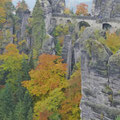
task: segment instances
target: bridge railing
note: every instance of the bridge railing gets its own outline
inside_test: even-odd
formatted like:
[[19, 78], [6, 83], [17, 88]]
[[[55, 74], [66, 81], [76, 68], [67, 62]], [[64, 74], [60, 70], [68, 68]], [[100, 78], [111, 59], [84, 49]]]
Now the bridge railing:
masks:
[[71, 18], [75, 19], [73, 18], [80, 19], [93, 20], [95, 20], [99, 23], [109, 22], [113, 22], [120, 23], [120, 19], [112, 18], [107, 18], [107, 19], [95, 17], [96, 16], [81, 16], [73, 15], [59, 14], [54, 13], [52, 16], [55, 17], [60, 17], [67, 18]]
[[120, 23], [120, 19], [115, 18], [111, 18], [101, 19], [97, 18], [96, 20], [100, 21], [98, 22], [100, 23], [107, 22], [111, 22]]
[[55, 14], [54, 12], [53, 17], [59, 17], [70, 18], [83, 19], [96, 20], [96, 18], [91, 16], [82, 16], [72, 15], [60, 14]]

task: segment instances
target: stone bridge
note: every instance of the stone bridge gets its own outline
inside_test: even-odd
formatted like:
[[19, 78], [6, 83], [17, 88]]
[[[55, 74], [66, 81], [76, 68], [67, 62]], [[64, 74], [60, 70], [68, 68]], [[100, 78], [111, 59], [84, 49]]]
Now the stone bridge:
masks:
[[82, 27], [82, 25], [88, 27], [90, 26], [97, 29], [110, 29], [116, 31], [114, 30], [120, 29], [120, 21], [115, 19], [106, 19], [102, 20], [91, 16], [72, 16], [61, 14], [53, 14], [52, 17], [52, 22], [55, 22], [57, 25], [61, 24], [65, 24], [71, 22], [69, 23], [73, 23], [77, 25], [76, 26], [79, 30], [81, 25]]

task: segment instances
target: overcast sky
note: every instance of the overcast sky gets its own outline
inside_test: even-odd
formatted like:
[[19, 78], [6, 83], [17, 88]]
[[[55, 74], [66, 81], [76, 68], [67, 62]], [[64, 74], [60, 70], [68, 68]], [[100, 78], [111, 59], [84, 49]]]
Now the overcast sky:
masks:
[[[82, 2], [83, 4], [83, 2], [86, 3], [91, 6], [92, 0], [66, 0], [66, 6], [71, 8], [75, 8], [77, 4]], [[34, 6], [36, 0], [25, 0], [29, 6], [29, 7], [31, 10]], [[13, 0], [13, 4], [14, 2], [15, 6], [17, 2], [22, 0]]]

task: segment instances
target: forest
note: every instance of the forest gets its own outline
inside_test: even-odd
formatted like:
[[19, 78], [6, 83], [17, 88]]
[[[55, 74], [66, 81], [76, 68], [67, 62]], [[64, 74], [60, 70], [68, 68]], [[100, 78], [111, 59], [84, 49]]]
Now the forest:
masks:
[[[76, 65], [74, 69], [74, 73], [71, 77], [69, 82], [66, 77], [67, 73], [67, 64], [63, 62], [60, 51], [59, 42], [56, 46], [57, 51], [57, 55], [52, 55], [43, 53], [41, 54], [42, 49], [42, 45], [45, 39], [47, 39], [45, 28], [44, 18], [42, 16], [43, 12], [40, 6], [39, 0], [37, 1], [34, 9], [32, 14], [32, 18], [29, 18], [29, 23], [26, 28], [24, 37], [18, 37], [20, 29], [21, 19], [18, 14], [28, 10], [28, 6], [25, 1], [19, 2], [16, 7], [13, 6], [12, 1], [6, 0], [1, 0], [0, 3], [0, 51], [1, 55], [0, 56], [0, 111], [0, 120], [49, 120], [60, 120], [60, 119], [64, 120], [68, 119], [71, 120], [76, 119], [80, 119], [80, 115], [79, 104], [81, 98], [80, 77], [81, 76], [80, 72], [80, 68]], [[34, 40], [33, 46], [27, 47], [26, 42], [26, 36], [33, 37], [35, 41]], [[11, 33], [11, 26], [13, 26], [13, 33]], [[57, 31], [53, 34], [58, 34], [59, 31]], [[15, 10], [16, 14], [13, 14]], [[40, 32], [40, 34], [37, 33]]]
[[[46, 29], [46, 24], [44, 11], [42, 6], [39, 0], [37, 0], [32, 12], [30, 11], [28, 6], [24, 0], [18, 2], [17, 6], [14, 6], [11, 0], [0, 0], [0, 120], [83, 120], [80, 116], [81, 112], [80, 105], [81, 100], [85, 95], [82, 94], [82, 70], [83, 66], [81, 58], [79, 54], [74, 60], [74, 55], [72, 50], [74, 45], [78, 45], [78, 39], [82, 39], [87, 27], [89, 28], [91, 26], [85, 22], [79, 25], [79, 29], [76, 29], [76, 20], [72, 17], [73, 23], [69, 21], [65, 24], [54, 25], [54, 28], [50, 28], [50, 31], [48, 35], [48, 29]], [[88, 64], [88, 68], [95, 68], [94, 64], [97, 65], [97, 62], [92, 62], [97, 55], [97, 49], [100, 53], [101, 57], [98, 63], [102, 64], [100, 60], [107, 59], [102, 55], [106, 54], [105, 50], [110, 54], [115, 56], [118, 52], [120, 48], [120, 30], [111, 33], [108, 29], [102, 31], [95, 29], [92, 37], [90, 36], [87, 40], [85, 46], [84, 45], [87, 55], [89, 55], [90, 62]], [[88, 5], [84, 3], [81, 3], [76, 6], [76, 10], [75, 12], [69, 8], [64, 8], [63, 13], [64, 15], [77, 16], [91, 16], [88, 10]], [[108, 91], [108, 100], [111, 106], [114, 106], [114, 100], [112, 88], [111, 89], [108, 85], [105, 90], [106, 90], [106, 97]], [[120, 111], [116, 113], [111, 117], [111, 113], [106, 112], [108, 117], [110, 116], [110, 120], [119, 120]], [[83, 93], [89, 96], [94, 96], [91, 91], [87, 90]], [[104, 120], [104, 116], [106, 114], [100, 113], [100, 120]], [[72, 39], [70, 44], [71, 48], [69, 50], [69, 36]], [[95, 54], [93, 48], [93, 44], [97, 46]], [[106, 73], [106, 69], [102, 69], [102, 75]], [[93, 37], [96, 41], [92, 42]], [[97, 73], [100, 73], [101, 68]], [[95, 105], [92, 110], [94, 111]], [[119, 54], [115, 59], [119, 57]], [[89, 97], [88, 100], [92, 100]], [[92, 118], [87, 120], [93, 120]], [[62, 6], [64, 4], [59, 4]], [[95, 56], [92, 58], [93, 54]], [[108, 67], [108, 62], [106, 66]], [[68, 56], [71, 55], [71, 58]], [[116, 102], [119, 104], [119, 101]]]

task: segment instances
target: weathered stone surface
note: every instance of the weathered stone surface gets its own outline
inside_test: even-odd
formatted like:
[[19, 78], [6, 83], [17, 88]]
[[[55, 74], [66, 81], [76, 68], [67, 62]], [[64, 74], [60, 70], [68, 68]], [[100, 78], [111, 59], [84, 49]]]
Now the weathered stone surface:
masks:
[[118, 52], [110, 57], [109, 62], [109, 84], [111, 85], [109, 85], [111, 89], [113, 92], [112, 96], [112, 100], [113, 106], [114, 106], [120, 109], [120, 51], [118, 51]]
[[56, 24], [55, 20], [52, 19], [52, 14], [57, 13], [62, 14], [64, 10], [65, 6], [65, 0], [40, 0], [40, 1], [42, 8], [43, 12], [44, 10], [45, 21], [46, 29], [47, 33], [51, 33], [51, 32], [55, 26]]
[[65, 0], [48, 0], [52, 6], [52, 12], [55, 13], [63, 13], [65, 6]]
[[84, 102], [86, 102], [90, 101], [92, 103], [101, 105], [102, 104], [108, 104], [108, 100], [106, 96], [102, 93], [102, 91], [107, 83], [108, 83], [108, 79], [106, 79], [107, 75], [107, 62], [109, 58], [109, 56], [105, 49], [104, 48], [98, 41], [92, 40], [87, 40], [84, 42], [84, 46], [81, 52], [81, 63], [82, 81], [82, 98], [81, 105], [82, 115], [82, 119], [86, 120], [97, 119], [94, 115], [94, 112], [91, 107], [85, 105]]
[[65, 63], [67, 63], [68, 69], [67, 67], [68, 72], [67, 70], [68, 74], [68, 79], [70, 75], [71, 75], [72, 69], [72, 63], [73, 65], [72, 61], [73, 63], [72, 58], [72, 50], [73, 52], [72, 45], [72, 39], [70, 35], [66, 35], [64, 41], [62, 52], [62, 58], [63, 58]]
[[81, 65], [82, 85], [82, 91], [81, 110], [81, 116], [83, 120], [102, 120], [100, 119], [107, 120], [115, 120], [116, 116], [120, 114], [120, 103], [119, 99], [120, 95], [118, 91], [120, 90], [120, 82], [119, 78], [120, 70], [120, 52], [119, 52], [114, 55], [112, 55], [110, 51], [104, 46], [99, 42], [96, 40], [91, 39], [87, 40], [84, 40], [83, 45], [81, 51]]
[[54, 38], [48, 34], [47, 33], [47, 37], [48, 37], [44, 43], [42, 47], [42, 53], [53, 54], [55, 54], [55, 47]]
[[93, 5], [92, 12], [94, 16], [99, 16], [97, 17], [101, 19], [112, 18], [118, 18], [116, 19], [120, 18], [120, 1], [118, 0], [93, 0]]

